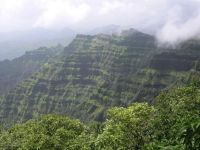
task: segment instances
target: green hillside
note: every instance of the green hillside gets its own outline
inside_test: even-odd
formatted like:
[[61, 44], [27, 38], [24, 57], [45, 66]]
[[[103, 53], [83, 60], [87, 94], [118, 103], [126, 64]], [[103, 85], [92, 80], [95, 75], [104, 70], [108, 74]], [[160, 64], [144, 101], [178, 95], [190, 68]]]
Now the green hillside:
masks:
[[4, 95], [5, 94], [15, 87], [15, 86], [23, 80], [31, 76], [32, 74], [33, 73], [39, 70], [40, 68], [47, 60], [63, 50], [63, 46], [59, 45], [51, 48], [42, 47], [35, 50], [29, 51], [20, 57], [16, 58], [12, 60], [8, 60], [0, 61], [0, 96]]
[[44, 64], [41, 70], [29, 78], [25, 80], [14, 89], [1, 100], [0, 111], [1, 122], [19, 122], [45, 114], [53, 113], [60, 114], [66, 114], [73, 117], [78, 118], [85, 122], [93, 120], [98, 121], [104, 121], [106, 117], [106, 112], [110, 107], [117, 106], [127, 106], [134, 102], [138, 102], [145, 101], [153, 103], [155, 98], [161, 90], [167, 89], [178, 84], [183, 84], [187, 82], [193, 72], [197, 73], [198, 63], [197, 51], [198, 47], [193, 47], [188, 43], [176, 50], [170, 49], [157, 48], [154, 37], [132, 29], [124, 32], [120, 36], [114, 35], [98, 35], [94, 36], [78, 35], [72, 42], [60, 55]]

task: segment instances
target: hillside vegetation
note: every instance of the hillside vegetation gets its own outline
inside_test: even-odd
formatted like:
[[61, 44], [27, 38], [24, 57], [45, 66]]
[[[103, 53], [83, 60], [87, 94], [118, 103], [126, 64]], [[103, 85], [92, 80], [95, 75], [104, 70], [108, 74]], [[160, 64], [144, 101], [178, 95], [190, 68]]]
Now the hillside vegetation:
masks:
[[94, 123], [89, 125], [85, 125], [79, 121], [64, 116], [54, 115], [46, 115], [34, 120], [30, 120], [24, 123], [15, 125], [9, 129], [5, 130], [2, 128], [0, 136], [0, 148], [6, 150], [16, 149], [25, 150], [29, 149], [32, 150], [97, 150], [172, 150], [200, 150], [200, 88], [199, 83], [195, 82], [192, 84], [185, 87], [172, 89], [168, 92], [164, 92], [159, 95], [154, 106], [152, 106], [146, 103], [135, 103], [126, 108], [124, 107], [115, 107], [109, 110], [107, 120], [103, 123]]
[[39, 70], [42, 65], [48, 61], [48, 59], [49, 59], [53, 57], [63, 50], [63, 47], [60, 45], [56, 46], [51, 48], [41, 47], [35, 50], [29, 51], [20, 57], [16, 58], [12, 60], [8, 60], [0, 61], [0, 96], [7, 94], [8, 92], [16, 87], [16, 85], [25, 79], [29, 78], [33, 73]]
[[41, 70], [37, 72], [29, 78], [20, 83], [15, 89], [10, 91], [6, 96], [1, 99], [0, 112], [1, 121], [5, 123], [20, 122], [46, 114], [52, 113], [68, 115], [80, 119], [85, 122], [94, 121], [104, 121], [106, 117], [107, 111], [110, 107], [119, 106], [127, 106], [135, 102], [143, 102], [154, 103], [156, 97], [160, 91], [168, 89], [175, 86], [187, 83], [193, 75], [198, 76], [199, 72], [199, 44], [193, 40], [186, 42], [177, 49], [171, 49], [157, 48], [154, 37], [140, 32], [133, 29], [124, 32], [120, 35], [97, 35], [93, 36], [79, 35], [75, 38], [69, 46], [65, 48], [63, 52], [43, 65]]

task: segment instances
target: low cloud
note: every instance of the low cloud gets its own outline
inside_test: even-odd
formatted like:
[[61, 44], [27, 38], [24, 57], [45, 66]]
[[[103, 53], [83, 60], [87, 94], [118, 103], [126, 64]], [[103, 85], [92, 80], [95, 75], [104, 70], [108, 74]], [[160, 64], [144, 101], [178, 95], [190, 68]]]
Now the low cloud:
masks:
[[5, 32], [19, 30], [30, 30], [33, 28], [43, 28], [55, 30], [67, 27], [80, 32], [88, 31], [96, 27], [107, 26], [105, 25], [114, 24], [126, 27], [133, 27], [146, 32], [153, 33], [157, 36], [159, 43], [172, 43], [172, 44], [198, 36], [200, 29], [200, 0], [94, 0], [25, 0], [0, 0], [0, 32]]
[[[189, 9], [184, 8], [188, 6], [184, 5], [176, 5], [178, 6], [174, 6], [174, 8], [169, 11], [168, 17], [164, 23], [164, 24], [157, 32], [157, 36], [158, 40], [161, 44], [165, 44], [168, 43], [172, 45], [175, 45], [180, 43], [180, 42], [188, 40], [194, 38], [199, 38], [200, 30], [200, 12], [197, 8], [196, 10], [196, 6], [192, 7]], [[197, 3], [198, 8], [200, 7], [199, 3]]]
[[45, 0], [47, 1], [43, 1], [42, 5], [40, 5], [41, 9], [43, 10], [41, 14], [38, 17], [36, 21], [33, 25], [35, 27], [54, 28], [64, 28], [64, 27], [73, 25], [80, 22], [84, 19], [86, 18], [89, 13], [91, 8], [89, 7], [91, 6], [86, 3], [82, 3], [76, 4], [71, 1], [63, 0], [59, 0], [55, 1], [51, 0]]

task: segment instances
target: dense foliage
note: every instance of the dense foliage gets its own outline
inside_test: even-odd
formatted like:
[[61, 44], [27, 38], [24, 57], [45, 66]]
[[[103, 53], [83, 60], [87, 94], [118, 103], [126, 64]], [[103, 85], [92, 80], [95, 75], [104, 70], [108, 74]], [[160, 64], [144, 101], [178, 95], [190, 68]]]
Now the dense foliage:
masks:
[[84, 129], [84, 125], [79, 122], [78, 120], [74, 120], [66, 117], [53, 115], [46, 115], [48, 116], [44, 116], [37, 120], [31, 120], [23, 124], [20, 124], [16, 125], [7, 131], [2, 133], [2, 134], [0, 138], [0, 148], [3, 149], [9, 150], [14, 149], [25, 149], [23, 150], [32, 149], [46, 149], [50, 150], [59, 149], [66, 149], [76, 147], [76, 143], [80, 135], [83, 133]]
[[154, 137], [153, 142], [149, 144], [152, 149], [161, 149], [165, 147], [167, 149], [181, 149], [196, 150], [200, 148], [200, 93], [200, 89], [199, 84], [194, 84], [187, 87], [170, 90], [172, 91], [168, 93], [163, 93], [159, 95], [158, 101], [155, 107], [156, 109], [155, 117], [153, 122], [154, 128]]
[[108, 119], [102, 124], [96, 123], [86, 126], [81, 123], [77, 120], [72, 119], [63, 116], [51, 115], [44, 116], [39, 119], [31, 120], [25, 123], [16, 125], [9, 129], [1, 131], [0, 140], [0, 148], [6, 150], [14, 149], [27, 150], [27, 149], [34, 150], [44, 150], [48, 149], [63, 150], [78, 150], [82, 149], [89, 150], [143, 150], [200, 150], [200, 88], [199, 84], [195, 83], [186, 87], [173, 89], [168, 92], [161, 93], [158, 98], [156, 104], [152, 106], [146, 103], [137, 103], [133, 104], [127, 108], [119, 107], [114, 107], [108, 111]]

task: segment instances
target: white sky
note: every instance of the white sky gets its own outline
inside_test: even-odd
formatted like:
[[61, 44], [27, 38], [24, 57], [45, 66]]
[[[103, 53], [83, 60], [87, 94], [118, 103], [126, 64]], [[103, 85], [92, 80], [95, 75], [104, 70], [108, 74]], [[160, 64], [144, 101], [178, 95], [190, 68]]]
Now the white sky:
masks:
[[200, 0], [0, 0], [0, 32], [5, 32], [19, 30], [26, 30], [38, 27], [49, 29], [61, 29], [66, 27], [80, 31], [87, 30], [106, 25], [113, 24], [124, 26], [132, 26], [141, 30], [152, 30], [157, 32], [157, 35], [162, 42], [175, 42], [179, 40], [183, 40], [198, 35], [200, 31]]

